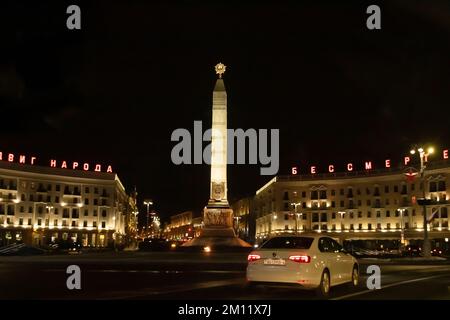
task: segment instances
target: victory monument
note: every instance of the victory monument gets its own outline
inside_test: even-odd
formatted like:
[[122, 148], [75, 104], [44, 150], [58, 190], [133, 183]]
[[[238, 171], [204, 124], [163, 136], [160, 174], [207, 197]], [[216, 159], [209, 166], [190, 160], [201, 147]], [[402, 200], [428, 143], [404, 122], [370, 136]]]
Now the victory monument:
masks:
[[200, 236], [182, 245], [188, 247], [250, 247], [250, 245], [236, 236], [233, 227], [233, 211], [230, 207], [227, 198], [227, 94], [222, 76], [226, 70], [226, 66], [220, 63], [215, 66], [216, 73], [218, 76], [213, 93], [212, 119], [211, 156], [210, 197], [207, 205], [203, 211], [203, 220], [204, 226], [201, 232]]

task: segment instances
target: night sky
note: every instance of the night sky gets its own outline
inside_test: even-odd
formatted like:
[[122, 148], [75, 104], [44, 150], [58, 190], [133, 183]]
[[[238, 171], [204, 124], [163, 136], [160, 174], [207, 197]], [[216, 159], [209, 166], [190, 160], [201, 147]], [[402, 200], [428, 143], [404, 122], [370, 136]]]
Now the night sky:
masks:
[[[34, 154], [44, 157], [111, 163], [129, 192], [136, 186], [141, 200], [149, 197], [155, 201], [155, 209], [164, 219], [173, 214], [192, 209], [199, 211], [207, 202], [209, 195], [209, 165], [174, 166], [169, 155], [175, 143], [170, 141], [171, 132], [178, 127], [193, 130], [193, 120], [202, 120], [207, 127], [211, 124], [212, 91], [215, 81], [214, 65], [220, 61], [228, 66], [224, 78], [228, 93], [228, 127], [233, 128], [280, 128], [280, 174], [288, 174], [292, 165], [304, 166], [317, 165], [323, 173], [330, 162], [342, 170], [347, 162], [359, 163], [371, 158], [379, 168], [388, 156], [398, 162], [414, 143], [432, 143], [438, 150], [450, 146], [450, 3], [446, 1], [373, 1], [369, 3], [347, 1], [271, 2], [267, 1], [215, 2], [111, 1], [14, 1], [1, 3], [0, 90], [1, 131], [0, 151]], [[229, 196], [231, 200], [254, 194], [270, 177], [259, 175], [259, 166], [229, 166], [228, 177]], [[82, 11], [82, 31], [66, 30], [66, 6], [79, 3]], [[370, 31], [366, 28], [367, 4], [379, 4], [382, 10], [382, 30]]]

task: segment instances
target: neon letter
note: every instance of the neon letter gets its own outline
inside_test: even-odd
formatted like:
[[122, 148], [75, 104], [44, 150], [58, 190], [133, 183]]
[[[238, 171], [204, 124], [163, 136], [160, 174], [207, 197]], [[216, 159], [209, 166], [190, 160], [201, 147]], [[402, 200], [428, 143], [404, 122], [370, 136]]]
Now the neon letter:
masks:
[[388, 160], [385, 160], [385, 166], [386, 168], [390, 168], [391, 166], [390, 159], [386, 159]]
[[351, 163], [347, 164], [347, 169], [348, 171], [352, 171], [353, 169], [353, 165], [354, 164]]

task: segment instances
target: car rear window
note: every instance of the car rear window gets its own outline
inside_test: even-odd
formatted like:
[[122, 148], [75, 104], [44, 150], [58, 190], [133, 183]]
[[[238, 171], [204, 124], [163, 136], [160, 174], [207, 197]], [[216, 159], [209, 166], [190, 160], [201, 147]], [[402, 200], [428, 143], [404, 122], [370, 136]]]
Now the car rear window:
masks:
[[310, 248], [313, 241], [313, 238], [307, 237], [277, 237], [269, 240], [262, 245], [261, 248], [270, 249], [308, 249]]

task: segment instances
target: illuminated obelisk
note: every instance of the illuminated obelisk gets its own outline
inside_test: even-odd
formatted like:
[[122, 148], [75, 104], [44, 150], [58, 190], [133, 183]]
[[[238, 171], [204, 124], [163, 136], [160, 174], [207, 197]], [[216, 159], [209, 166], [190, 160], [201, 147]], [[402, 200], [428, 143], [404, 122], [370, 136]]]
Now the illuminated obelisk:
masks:
[[204, 227], [198, 237], [185, 244], [185, 246], [217, 247], [250, 247], [250, 245], [236, 236], [233, 227], [233, 211], [230, 207], [227, 198], [227, 94], [222, 76], [226, 70], [226, 66], [220, 63], [215, 66], [216, 73], [218, 76], [213, 93], [211, 148], [211, 166], [210, 189], [210, 198], [203, 212], [203, 219]]

